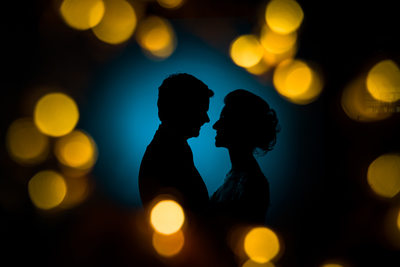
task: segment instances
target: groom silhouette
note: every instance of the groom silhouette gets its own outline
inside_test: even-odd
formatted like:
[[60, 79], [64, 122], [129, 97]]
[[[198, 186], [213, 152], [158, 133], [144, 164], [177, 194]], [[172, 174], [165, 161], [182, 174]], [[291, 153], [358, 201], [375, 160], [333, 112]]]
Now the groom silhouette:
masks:
[[142, 160], [139, 173], [139, 187], [140, 195], [143, 205], [146, 206], [155, 198], [160, 195], [167, 194], [173, 197], [186, 209], [196, 212], [204, 211], [208, 204], [209, 198], [206, 186], [202, 178], [194, 165], [192, 152], [187, 142], [187, 139], [199, 136], [200, 129], [202, 125], [210, 121], [207, 112], [209, 108], [209, 100], [214, 94], [203, 82], [191, 75], [184, 73], [180, 73], [171, 75], [165, 79], [159, 88], [158, 100], [157, 104], [158, 108], [158, 115], [161, 123], [152, 140], [148, 146]]

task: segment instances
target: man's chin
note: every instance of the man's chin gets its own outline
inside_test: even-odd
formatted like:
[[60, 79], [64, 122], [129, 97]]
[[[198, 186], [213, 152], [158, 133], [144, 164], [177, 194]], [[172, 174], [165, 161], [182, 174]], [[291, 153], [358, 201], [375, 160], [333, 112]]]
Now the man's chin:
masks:
[[199, 137], [200, 133], [200, 129], [196, 130], [193, 130], [190, 134], [188, 138], [194, 138]]
[[219, 141], [217, 137], [215, 140], [215, 147], [222, 147], [222, 145], [220, 141]]

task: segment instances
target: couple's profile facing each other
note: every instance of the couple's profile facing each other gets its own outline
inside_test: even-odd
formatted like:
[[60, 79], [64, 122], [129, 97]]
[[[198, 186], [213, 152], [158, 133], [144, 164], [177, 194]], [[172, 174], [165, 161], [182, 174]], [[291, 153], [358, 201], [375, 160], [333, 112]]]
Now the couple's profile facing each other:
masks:
[[209, 102], [214, 93], [204, 83], [193, 76], [185, 73], [180, 73], [172, 75], [165, 79], [159, 88], [158, 101], [158, 113], [161, 123], [143, 157], [139, 173], [139, 189], [142, 202], [145, 207], [151, 203], [153, 199], [162, 194], [168, 194], [177, 200], [185, 210], [202, 215], [216, 214], [234, 222], [264, 223], [266, 214], [269, 204], [269, 185], [258, 164], [254, 155], [257, 150], [265, 153], [273, 148], [278, 130], [278, 121], [274, 110], [260, 97], [248, 91], [240, 89], [231, 92], [224, 98], [224, 105], [219, 120], [212, 126], [216, 131], [215, 146], [228, 149], [232, 167], [224, 182], [210, 198], [205, 183], [194, 165], [192, 152], [186, 140], [198, 136], [202, 125], [210, 121], [208, 116]]

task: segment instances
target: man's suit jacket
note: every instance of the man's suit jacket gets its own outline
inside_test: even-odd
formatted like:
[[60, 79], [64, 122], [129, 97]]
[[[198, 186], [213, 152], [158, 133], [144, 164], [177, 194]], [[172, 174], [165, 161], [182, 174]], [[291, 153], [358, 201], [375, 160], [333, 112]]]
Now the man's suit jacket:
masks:
[[209, 198], [206, 186], [202, 178], [194, 165], [192, 152], [186, 140], [171, 129], [161, 124], [159, 128], [156, 132], [153, 139], [147, 148], [142, 160], [139, 173], [139, 189], [142, 202], [145, 207], [148, 204], [156, 197], [161, 194], [170, 194], [186, 209], [196, 212], [201, 212], [207, 209]]

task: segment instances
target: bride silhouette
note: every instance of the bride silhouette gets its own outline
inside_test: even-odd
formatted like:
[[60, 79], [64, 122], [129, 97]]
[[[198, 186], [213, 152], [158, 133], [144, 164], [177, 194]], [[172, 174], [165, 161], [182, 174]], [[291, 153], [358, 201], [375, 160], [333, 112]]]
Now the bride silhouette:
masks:
[[228, 94], [224, 99], [225, 106], [223, 108], [219, 120], [212, 126], [216, 130], [215, 145], [218, 147], [224, 147], [228, 149], [232, 167], [226, 177], [224, 182], [212, 196], [210, 200], [214, 211], [219, 216], [231, 223], [245, 222], [248, 223], [265, 223], [265, 218], [270, 201], [269, 184], [266, 178], [263, 174], [255, 158], [255, 154], [260, 154], [265, 155], [268, 151], [272, 150], [276, 142], [276, 137], [278, 130], [278, 120], [275, 111], [269, 107], [268, 103], [258, 96], [248, 91], [242, 89], [238, 89]]

